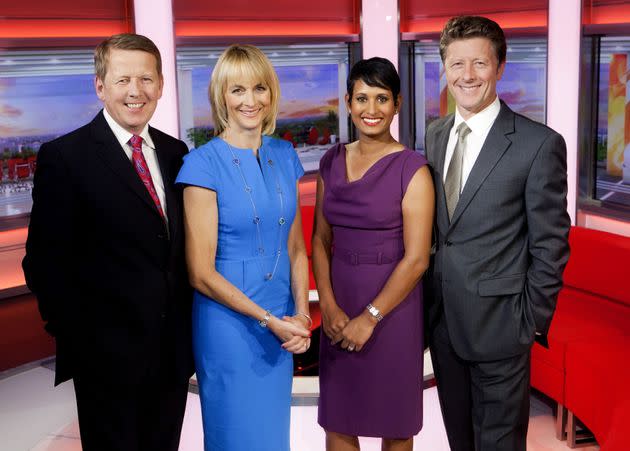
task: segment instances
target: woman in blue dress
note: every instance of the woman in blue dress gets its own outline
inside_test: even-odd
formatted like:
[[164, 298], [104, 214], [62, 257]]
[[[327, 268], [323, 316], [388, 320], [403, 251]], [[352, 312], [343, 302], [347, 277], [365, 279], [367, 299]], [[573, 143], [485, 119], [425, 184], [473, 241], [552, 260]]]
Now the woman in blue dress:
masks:
[[279, 100], [279, 83], [272, 65], [258, 48], [246, 45], [233, 45], [222, 54], [212, 74], [209, 91], [216, 136], [211, 141], [189, 153], [176, 181], [185, 185], [184, 196], [187, 259], [191, 282], [195, 290], [193, 308], [193, 346], [200, 394], [206, 451], [289, 451], [290, 410], [293, 367], [292, 353], [304, 353], [310, 345], [308, 298], [308, 262], [302, 233], [297, 184], [304, 172], [291, 143], [267, 136], [274, 132]]

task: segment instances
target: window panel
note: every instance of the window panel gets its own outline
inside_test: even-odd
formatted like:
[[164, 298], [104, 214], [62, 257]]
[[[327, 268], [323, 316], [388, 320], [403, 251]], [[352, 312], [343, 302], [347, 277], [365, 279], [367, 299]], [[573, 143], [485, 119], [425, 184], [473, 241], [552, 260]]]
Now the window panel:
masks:
[[[348, 67], [348, 46], [344, 44], [319, 44], [315, 45], [266, 46], [260, 47], [270, 59], [279, 77], [281, 92], [280, 108], [275, 135], [293, 142], [299, 157], [306, 171], [316, 171], [321, 157], [331, 144], [339, 140], [346, 142], [349, 138], [347, 115], [343, 101]], [[180, 134], [190, 147], [196, 147], [210, 140], [214, 133], [210, 105], [207, 94], [211, 72], [225, 47], [180, 47], [177, 51], [179, 100], [180, 104]]]
[[599, 66], [597, 135], [594, 155], [595, 163], [595, 189], [594, 198], [600, 201], [630, 207], [630, 37], [602, 37], [601, 41]]
[[[504, 100], [513, 110], [539, 122], [546, 122], [546, 41], [542, 39], [508, 38], [507, 61], [502, 79], [497, 83], [497, 91], [500, 99]], [[426, 128], [433, 120], [455, 111], [455, 104], [448, 90], [437, 42], [418, 42], [415, 47], [415, 97], [416, 137], [415, 148], [424, 150], [424, 135]]]
[[35, 158], [41, 144], [64, 134], [90, 121], [102, 107], [94, 92], [92, 50], [83, 50], [49, 52], [41, 51], [0, 51], [0, 168], [0, 222], [29, 214], [32, 204], [31, 195], [33, 175], [36, 169]]

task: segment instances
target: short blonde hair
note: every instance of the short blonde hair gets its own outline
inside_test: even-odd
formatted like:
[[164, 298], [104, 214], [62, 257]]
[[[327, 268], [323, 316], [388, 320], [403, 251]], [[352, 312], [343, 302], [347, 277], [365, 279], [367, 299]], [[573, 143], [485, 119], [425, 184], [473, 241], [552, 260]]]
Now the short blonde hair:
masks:
[[263, 119], [262, 128], [262, 134], [271, 135], [275, 130], [277, 117], [279, 108], [280, 88], [277, 75], [270, 61], [261, 50], [254, 46], [234, 44], [227, 48], [219, 58], [213, 71], [208, 89], [208, 94], [211, 106], [214, 123], [214, 134], [219, 135], [228, 127], [228, 113], [225, 98], [225, 94], [229, 80], [243, 77], [262, 82], [270, 91], [270, 104], [267, 116]]

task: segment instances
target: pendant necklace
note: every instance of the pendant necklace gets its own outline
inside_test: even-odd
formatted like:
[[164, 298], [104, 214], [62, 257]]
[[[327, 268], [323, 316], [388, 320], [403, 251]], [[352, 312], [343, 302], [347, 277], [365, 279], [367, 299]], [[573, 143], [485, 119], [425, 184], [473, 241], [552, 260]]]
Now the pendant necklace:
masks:
[[259, 215], [257, 207], [252, 194], [252, 188], [249, 184], [242, 169], [240, 160], [236, 155], [231, 145], [223, 138], [231, 154], [233, 165], [237, 168], [243, 183], [245, 191], [250, 201], [252, 207], [253, 215], [252, 221], [255, 228], [257, 247], [256, 253], [258, 257], [257, 262], [265, 280], [268, 281], [272, 280], [277, 269], [281, 253], [281, 249], [282, 229], [286, 222], [284, 215], [284, 198], [282, 189], [279, 183], [278, 177], [274, 167], [274, 163], [269, 154], [263, 156], [263, 145], [262, 140], [258, 151], [260, 160], [264, 161], [265, 157], [270, 170], [274, 177], [276, 191], [278, 195], [280, 211], [280, 215], [277, 222], [278, 226], [277, 231], [277, 243], [274, 251], [275, 255], [275, 260], [271, 272], [265, 270], [262, 259], [265, 255], [265, 251], [261, 227], [262, 218]]

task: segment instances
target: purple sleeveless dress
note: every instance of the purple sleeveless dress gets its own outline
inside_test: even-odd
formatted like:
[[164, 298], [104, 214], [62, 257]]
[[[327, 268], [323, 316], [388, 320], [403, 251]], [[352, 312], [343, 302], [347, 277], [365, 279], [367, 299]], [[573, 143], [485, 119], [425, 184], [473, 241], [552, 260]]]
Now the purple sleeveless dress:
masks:
[[[405, 299], [377, 325], [372, 336], [360, 352], [349, 352], [330, 344], [330, 340], [322, 333], [320, 348], [320, 392], [318, 422], [326, 430], [349, 435], [392, 438], [408, 438], [417, 434], [422, 426], [423, 345], [422, 291], [419, 283]], [[426, 164], [426, 159], [417, 152], [407, 149], [386, 156], [376, 162], [360, 180], [347, 182], [346, 173], [345, 144], [338, 144], [330, 149], [320, 160], [320, 173], [324, 183], [323, 213], [332, 228], [333, 238], [333, 255], [331, 265], [332, 287], [338, 304], [350, 318], [358, 316], [381, 290], [404, 253], [402, 211], [402, 200], [411, 179], [417, 170]]]

